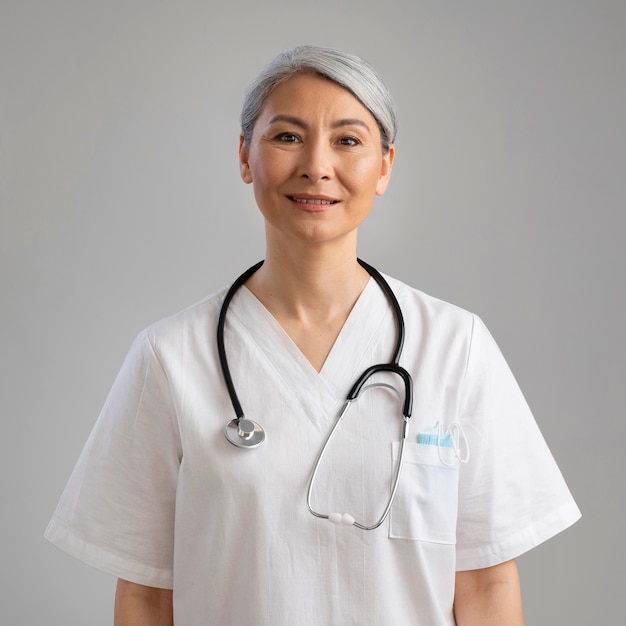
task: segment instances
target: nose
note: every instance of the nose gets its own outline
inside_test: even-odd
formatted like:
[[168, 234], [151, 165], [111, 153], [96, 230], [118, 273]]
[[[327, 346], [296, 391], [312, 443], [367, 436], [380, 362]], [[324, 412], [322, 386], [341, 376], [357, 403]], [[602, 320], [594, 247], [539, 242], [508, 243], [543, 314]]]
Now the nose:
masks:
[[308, 141], [303, 147], [299, 167], [299, 175], [313, 182], [331, 179], [333, 170], [331, 148], [322, 141]]

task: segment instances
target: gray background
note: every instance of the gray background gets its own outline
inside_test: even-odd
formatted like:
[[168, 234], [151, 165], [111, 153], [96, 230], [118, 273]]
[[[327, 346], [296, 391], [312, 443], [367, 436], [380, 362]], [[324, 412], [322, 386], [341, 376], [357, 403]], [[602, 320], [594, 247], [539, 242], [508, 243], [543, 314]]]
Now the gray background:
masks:
[[299, 42], [339, 47], [361, 54], [381, 72], [397, 101], [401, 125], [392, 185], [362, 230], [360, 254], [383, 271], [481, 315], [502, 347], [585, 516], [572, 529], [520, 559], [528, 625], [622, 624], [624, 457], [624, 225], [626, 161], [626, 4], [623, 0], [474, 2], [344, 0], [239, 2], [161, 1], [4, 1], [0, 4], [1, 396], [2, 565], [0, 624], [111, 624], [114, 580], [64, 555], [42, 539], [42, 533], [132, 338], [141, 328], [220, 287], [264, 254], [262, 226], [249, 188], [240, 183], [237, 164], [238, 112], [244, 87], [270, 56]]

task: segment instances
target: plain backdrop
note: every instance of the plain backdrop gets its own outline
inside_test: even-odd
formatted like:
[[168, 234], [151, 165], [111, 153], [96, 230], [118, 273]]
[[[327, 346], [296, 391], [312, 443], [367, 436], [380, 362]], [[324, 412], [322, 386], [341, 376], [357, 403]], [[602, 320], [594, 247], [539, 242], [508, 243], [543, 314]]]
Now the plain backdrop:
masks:
[[223, 286], [264, 254], [262, 223], [249, 188], [240, 182], [237, 163], [238, 115], [244, 89], [266, 61], [281, 50], [303, 43], [343, 48], [363, 56], [380, 71], [397, 101], [400, 129], [392, 184], [362, 229], [359, 254], [382, 271], [481, 315], [498, 341], [583, 512], [583, 519], [569, 530], [520, 559], [528, 626], [623, 624], [624, 425], [626, 138], [626, 3], [622, 0], [542, 0], [450, 2], [416, 0], [216, 1], [185, 0], [1, 0], [0, 5], [0, 293], [2, 554], [0, 624], [111, 625], [114, 580], [72, 559], [43, 540], [43, 532], [131, 340], [143, 327]]

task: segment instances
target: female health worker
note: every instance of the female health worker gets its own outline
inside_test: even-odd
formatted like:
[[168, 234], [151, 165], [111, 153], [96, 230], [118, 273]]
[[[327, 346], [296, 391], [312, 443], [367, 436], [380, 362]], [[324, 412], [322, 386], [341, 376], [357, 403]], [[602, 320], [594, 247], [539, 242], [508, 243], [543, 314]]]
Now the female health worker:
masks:
[[[117, 577], [116, 626], [282, 625], [518, 626], [524, 623], [515, 558], [573, 523], [580, 515], [506, 363], [482, 322], [475, 316], [374, 271], [357, 259], [357, 234], [377, 195], [385, 193], [394, 165], [396, 121], [391, 95], [371, 67], [358, 57], [335, 50], [304, 46], [280, 54], [263, 70], [248, 90], [242, 111], [238, 161], [243, 182], [251, 184], [265, 222], [266, 254], [262, 265], [244, 276], [235, 290], [222, 290], [143, 331], [133, 344], [47, 530], [46, 538], [71, 554]], [[370, 377], [352, 403], [345, 400], [356, 379], [373, 365], [391, 363]], [[350, 405], [316, 467], [316, 461], [338, 416]], [[232, 413], [238, 402], [246, 414]]]

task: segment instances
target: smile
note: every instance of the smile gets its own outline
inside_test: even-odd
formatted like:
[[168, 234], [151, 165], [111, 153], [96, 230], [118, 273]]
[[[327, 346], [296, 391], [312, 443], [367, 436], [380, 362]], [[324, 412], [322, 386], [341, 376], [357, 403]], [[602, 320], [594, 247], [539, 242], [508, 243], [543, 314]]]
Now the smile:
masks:
[[309, 197], [304, 197], [288, 196], [290, 200], [300, 204], [315, 205], [330, 205], [335, 204], [339, 201], [335, 200]]

